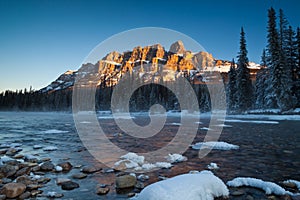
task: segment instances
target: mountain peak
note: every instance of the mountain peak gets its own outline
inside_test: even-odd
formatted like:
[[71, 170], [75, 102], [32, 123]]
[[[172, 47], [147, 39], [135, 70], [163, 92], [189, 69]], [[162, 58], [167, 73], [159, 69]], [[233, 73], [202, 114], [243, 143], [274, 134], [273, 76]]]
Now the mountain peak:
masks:
[[184, 54], [186, 50], [185, 49], [183, 42], [180, 40], [177, 41], [170, 46], [170, 50], [169, 51], [173, 53], [180, 54]]

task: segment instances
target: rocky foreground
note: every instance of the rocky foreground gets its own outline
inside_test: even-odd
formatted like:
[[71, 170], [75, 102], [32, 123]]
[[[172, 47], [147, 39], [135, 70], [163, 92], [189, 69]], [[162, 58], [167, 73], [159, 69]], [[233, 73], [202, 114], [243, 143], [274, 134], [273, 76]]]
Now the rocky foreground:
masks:
[[[65, 192], [71, 192], [76, 189], [80, 188], [79, 180], [84, 179], [96, 173], [109, 177], [110, 184], [100, 182], [94, 185], [94, 191], [89, 191], [101, 195], [105, 195], [110, 192], [114, 192], [131, 197], [140, 192], [145, 186], [157, 181], [167, 179], [167, 177], [160, 175], [156, 172], [149, 172], [149, 174], [136, 174], [123, 172], [116, 169], [103, 168], [96, 166], [91, 166], [73, 165], [71, 160], [67, 160], [63, 162], [57, 163], [52, 162], [50, 158], [43, 158], [39, 159], [37, 155], [23, 155], [22, 152], [21, 144], [11, 144], [7, 146], [1, 145], [0, 153], [1, 157], [0, 174], [0, 200], [9, 199], [27, 199], [36, 198], [40, 199], [47, 198], [63, 198]], [[277, 195], [271, 194], [267, 195], [262, 191], [258, 189], [250, 187], [238, 187], [240, 188], [229, 187], [230, 195], [227, 197], [215, 198], [218, 199], [245, 199], [250, 200], [254, 199], [291, 200], [295, 200], [300, 199], [300, 195]], [[299, 192], [295, 183], [281, 183], [281, 186], [287, 190], [295, 193]], [[45, 193], [44, 189], [51, 180], [55, 180], [56, 186], [52, 187], [53, 192], [49, 191]], [[48, 147], [43, 151], [53, 151], [56, 149]], [[58, 193], [55, 187], [59, 187], [64, 192]], [[65, 174], [67, 178], [61, 178], [59, 174]], [[71, 173], [73, 169], [81, 172]], [[172, 171], [172, 169], [161, 169], [160, 172], [164, 170]], [[218, 168], [211, 168], [212, 172]], [[34, 146], [34, 148], [42, 148], [39, 146]], [[175, 166], [172, 173], [177, 170]], [[78, 199], [83, 199], [79, 195]]]

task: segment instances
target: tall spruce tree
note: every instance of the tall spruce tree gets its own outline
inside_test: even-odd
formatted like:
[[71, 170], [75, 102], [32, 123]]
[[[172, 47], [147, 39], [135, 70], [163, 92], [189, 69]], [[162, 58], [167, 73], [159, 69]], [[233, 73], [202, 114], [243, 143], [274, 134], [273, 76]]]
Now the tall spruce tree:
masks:
[[300, 77], [300, 29], [298, 26], [296, 33], [296, 40], [295, 38], [296, 42], [295, 40], [296, 44], [295, 46], [296, 50], [295, 48], [296, 60], [296, 71], [295, 73], [298, 80]]
[[236, 97], [237, 93], [236, 76], [237, 76], [235, 67], [235, 63], [234, 58], [231, 63], [230, 70], [228, 73], [228, 77], [227, 92], [227, 100], [228, 108], [229, 112], [231, 112], [235, 111], [237, 103], [237, 99]]
[[266, 83], [268, 71], [266, 67], [267, 65], [266, 56], [266, 52], [264, 48], [261, 58], [261, 64], [262, 68], [258, 71], [256, 75], [255, 94], [255, 99], [256, 97], [255, 103], [255, 107], [258, 108], [264, 108], [265, 106], [266, 87]]
[[268, 87], [267, 88], [266, 104], [272, 108], [280, 108], [281, 111], [286, 111], [292, 109], [295, 105], [295, 99], [292, 93], [291, 70], [288, 68], [286, 58], [285, 49], [285, 36], [282, 23], [283, 19], [280, 19], [279, 28], [279, 35], [276, 26], [276, 13], [274, 9], [270, 8], [268, 12], [268, 32], [267, 39], [268, 37], [267, 54], [267, 62], [270, 76], [267, 82]]
[[279, 38], [276, 25], [276, 14], [275, 10], [271, 7], [268, 11], [268, 15], [267, 36], [267, 42], [266, 53], [267, 69], [269, 73], [268, 78], [266, 81], [266, 86], [267, 84], [266, 90], [265, 101], [264, 99], [265, 104], [265, 108], [277, 108], [276, 97], [275, 93], [273, 90], [273, 86], [274, 82], [272, 77], [273, 77], [275, 65], [277, 65], [279, 61], [280, 47], [279, 42]]
[[236, 85], [237, 89], [237, 110], [240, 112], [244, 112], [251, 108], [252, 104], [253, 92], [252, 83], [250, 77], [250, 70], [248, 69], [249, 63], [248, 57], [247, 56], [248, 52], [246, 47], [246, 43], [245, 34], [243, 27], [241, 28], [240, 39], [240, 49], [237, 56], [238, 60], [237, 65], [237, 81]]

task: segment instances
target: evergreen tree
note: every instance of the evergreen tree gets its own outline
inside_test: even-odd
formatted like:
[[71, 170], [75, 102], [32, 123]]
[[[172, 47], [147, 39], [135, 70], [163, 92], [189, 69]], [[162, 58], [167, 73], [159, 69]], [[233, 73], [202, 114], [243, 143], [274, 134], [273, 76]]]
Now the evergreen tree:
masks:
[[258, 108], [264, 108], [265, 106], [266, 87], [266, 83], [268, 71], [266, 68], [266, 52], [264, 48], [261, 59], [261, 64], [262, 68], [257, 72], [256, 76], [255, 93], [256, 100], [255, 103], [255, 107]]
[[236, 95], [237, 90], [236, 83], [236, 79], [237, 73], [236, 75], [235, 63], [234, 58], [231, 63], [230, 70], [228, 73], [228, 77], [227, 92], [227, 100], [228, 108], [229, 112], [235, 111], [237, 102]]
[[267, 95], [265, 100], [268, 107], [272, 107], [273, 108], [277, 107], [281, 109], [281, 111], [285, 111], [289, 110], [294, 107], [295, 103], [295, 99], [292, 93], [291, 70], [287, 65], [287, 61], [286, 57], [285, 48], [286, 46], [285, 41], [284, 21], [283, 14], [280, 15], [280, 21], [279, 26], [280, 26], [279, 30], [280, 34], [278, 34], [276, 26], [276, 14], [274, 9], [270, 7], [268, 15], [269, 18], [268, 23], [268, 38], [267, 53], [268, 51], [267, 61], [269, 73], [269, 78], [267, 82], [268, 87], [266, 91], [268, 95]]
[[248, 52], [246, 46], [245, 32], [244, 32], [243, 28], [241, 28], [240, 39], [240, 48], [237, 58], [238, 56], [237, 69], [237, 81], [236, 85], [237, 89], [236, 95], [237, 93], [237, 108], [239, 112], [243, 112], [251, 108], [252, 104], [253, 90], [251, 81], [250, 76], [250, 70], [248, 69], [249, 61], [247, 56]]
[[272, 79], [274, 71], [274, 66], [278, 64], [280, 51], [279, 50], [280, 46], [279, 43], [279, 39], [276, 24], [276, 13], [274, 9], [271, 7], [268, 11], [268, 17], [267, 36], [267, 40], [266, 57], [267, 69], [269, 73], [268, 78], [266, 81], [266, 86], [267, 84], [266, 90], [265, 101], [264, 99], [265, 104], [265, 108], [277, 108], [276, 97], [276, 96], [273, 90], [273, 84], [274, 84]]
[[296, 78], [299, 79], [300, 77], [300, 28], [298, 27], [297, 29], [295, 42], [296, 42], [295, 46], [296, 50], [295, 48], [296, 60], [296, 71], [295, 69]]
[[289, 24], [284, 14], [282, 9], [280, 9], [279, 12], [279, 43], [280, 49], [282, 52], [283, 50], [285, 54], [287, 52], [285, 52], [288, 45], [287, 42], [288, 44], [288, 28]]

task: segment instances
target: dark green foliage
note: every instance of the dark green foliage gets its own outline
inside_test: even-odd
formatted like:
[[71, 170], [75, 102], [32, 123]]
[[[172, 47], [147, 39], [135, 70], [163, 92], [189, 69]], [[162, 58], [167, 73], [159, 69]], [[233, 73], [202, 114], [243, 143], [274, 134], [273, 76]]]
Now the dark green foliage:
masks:
[[250, 70], [248, 69], [249, 61], [247, 56], [248, 52], [246, 46], [245, 32], [244, 32], [243, 28], [241, 28], [240, 39], [240, 50], [238, 54], [237, 71], [237, 77], [236, 84], [237, 90], [236, 94], [237, 100], [237, 111], [242, 112], [246, 111], [252, 107], [253, 99], [252, 101], [253, 95], [253, 90], [252, 83], [250, 77]]

